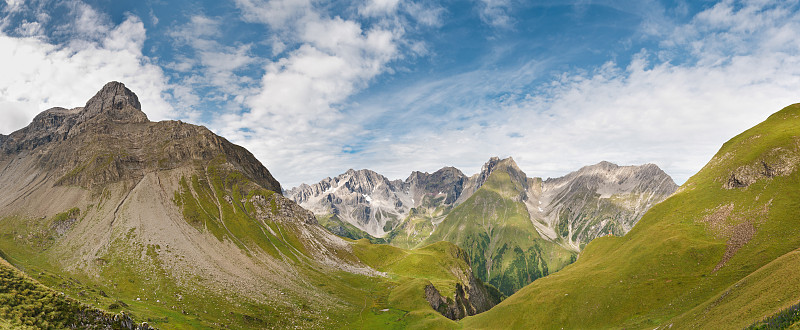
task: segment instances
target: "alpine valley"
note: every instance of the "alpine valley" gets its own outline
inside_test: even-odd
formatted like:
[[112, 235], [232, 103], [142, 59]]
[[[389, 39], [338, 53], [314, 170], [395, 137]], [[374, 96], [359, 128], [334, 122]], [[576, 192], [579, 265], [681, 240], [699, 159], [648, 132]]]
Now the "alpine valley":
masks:
[[405, 180], [391, 180], [370, 170], [349, 171], [334, 178], [328, 178], [313, 185], [300, 185], [285, 194], [303, 207], [314, 212], [322, 224], [332, 232], [353, 239], [367, 238], [372, 241], [412, 249], [443, 241], [452, 242], [467, 251], [473, 271], [483, 281], [493, 285], [506, 295], [510, 295], [534, 280], [559, 270], [575, 260], [580, 249], [598, 236], [613, 235], [622, 236], [630, 230], [649, 208], [665, 199], [676, 190], [677, 186], [670, 177], [655, 165], [619, 166], [606, 162], [584, 167], [563, 177], [554, 179], [528, 178], [511, 158], [501, 159], [494, 157], [482, 166], [481, 172], [468, 177], [454, 167], [445, 167], [431, 174], [414, 172]]
[[176, 121], [150, 122], [135, 94], [119, 82], [109, 82], [81, 108], [52, 108], [37, 115], [29, 125], [0, 139], [0, 329], [78, 328], [85, 329], [282, 329], [289, 328], [380, 329], [691, 328], [783, 328], [800, 326], [800, 225], [797, 220], [800, 207], [800, 104], [790, 106], [727, 142], [701, 171], [680, 187], [656, 165], [622, 166], [603, 161], [558, 178], [529, 178], [512, 159], [491, 158], [479, 172], [469, 177], [449, 166], [432, 173], [413, 172], [406, 180], [391, 180], [370, 170], [350, 170], [336, 177], [286, 190], [250, 152], [203, 127]]

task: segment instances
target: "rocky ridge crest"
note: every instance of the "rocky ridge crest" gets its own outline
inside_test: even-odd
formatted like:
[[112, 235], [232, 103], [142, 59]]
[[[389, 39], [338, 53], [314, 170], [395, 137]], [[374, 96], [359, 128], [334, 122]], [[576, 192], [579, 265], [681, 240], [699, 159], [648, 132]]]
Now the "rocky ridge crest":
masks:
[[371, 170], [349, 170], [334, 178], [327, 178], [313, 185], [304, 184], [285, 192], [286, 196], [317, 214], [333, 214], [375, 237], [382, 237], [395, 228], [407, 217], [411, 209], [422, 205], [435, 199], [438, 204], [452, 205], [461, 194], [467, 179], [457, 168], [445, 167], [433, 173], [415, 171], [405, 180], [391, 180]]

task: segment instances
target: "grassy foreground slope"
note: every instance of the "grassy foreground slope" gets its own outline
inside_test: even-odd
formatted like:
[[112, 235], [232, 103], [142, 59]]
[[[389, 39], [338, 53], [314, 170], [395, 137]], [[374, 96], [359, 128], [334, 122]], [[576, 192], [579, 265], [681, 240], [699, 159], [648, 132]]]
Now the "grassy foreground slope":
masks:
[[512, 179], [508, 172], [508, 164], [501, 163], [490, 175], [486, 181], [472, 196], [452, 210], [425, 242], [449, 241], [459, 246], [468, 252], [472, 269], [480, 279], [493, 285], [506, 295], [510, 295], [535, 280], [561, 269], [573, 260], [574, 253], [552, 242], [541, 238], [531, 221], [525, 205], [516, 199], [526, 190], [519, 183]]
[[138, 326], [129, 318], [122, 315], [117, 315], [96, 309], [64, 296], [64, 294], [48, 288], [34, 280], [15, 268], [4, 259], [0, 257], [0, 329], [41, 329], [64, 328], [93, 328], [114, 329], [133, 328]]
[[686, 182], [672, 197], [650, 209], [638, 224], [624, 237], [604, 237], [593, 240], [581, 254], [578, 261], [559, 272], [533, 282], [488, 312], [463, 320], [463, 325], [470, 328], [495, 328], [499, 326], [517, 328], [650, 328], [660, 327], [699, 328], [719, 327], [732, 328], [747, 326], [800, 301], [796, 277], [796, 249], [800, 248], [800, 173], [796, 170], [800, 160], [800, 105], [796, 104], [775, 113], [765, 121], [728, 141], [702, 170]]

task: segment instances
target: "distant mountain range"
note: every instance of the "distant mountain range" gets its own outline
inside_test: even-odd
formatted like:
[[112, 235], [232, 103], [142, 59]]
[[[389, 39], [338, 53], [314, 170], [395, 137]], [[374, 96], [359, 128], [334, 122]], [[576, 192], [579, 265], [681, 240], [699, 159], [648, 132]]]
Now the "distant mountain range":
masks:
[[[327, 178], [313, 185], [304, 184], [285, 192], [286, 196], [314, 213], [329, 230], [342, 236], [355, 239], [366, 238], [406, 248], [415, 248], [443, 240], [450, 241], [469, 251], [474, 269], [481, 279], [495, 285], [509, 295], [534, 279], [558, 270], [570, 262], [585, 244], [597, 237], [612, 234], [621, 236], [628, 232], [650, 207], [665, 199], [676, 190], [677, 186], [670, 177], [655, 165], [619, 166], [606, 162], [584, 167], [563, 177], [545, 180], [527, 177], [511, 158], [501, 159], [494, 157], [484, 164], [480, 172], [468, 178], [457, 168], [445, 167], [433, 173], [414, 172], [405, 180], [391, 180], [371, 170], [350, 170], [334, 178]], [[514, 214], [521, 222], [515, 230], [525, 230], [532, 238], [519, 240], [508, 247], [528, 249], [535, 238], [539, 250], [558, 251], [541, 260], [542, 252], [528, 252], [527, 257], [517, 257], [539, 265], [515, 280], [494, 278], [491, 274], [503, 277], [514, 269], [506, 267], [511, 261], [492, 263], [494, 253], [502, 250], [503, 235], [487, 234], [485, 247], [475, 248], [474, 240], [479, 238], [463, 237], [464, 227], [490, 219], [499, 224], [505, 223]], [[494, 176], [501, 176], [494, 180], [499, 195], [483, 196], [478, 206], [471, 200]], [[474, 214], [450, 213], [466, 201], [471, 201], [469, 208], [487, 212], [477, 219]], [[501, 207], [502, 213], [493, 213], [487, 209], [507, 203], [513, 207]]]
[[[286, 196], [319, 216], [333, 216], [376, 238], [397, 236], [392, 232], [404, 226], [410, 215], [419, 213], [421, 209], [436, 207], [451, 208], [465, 201], [480, 188], [500, 163], [508, 163], [515, 182], [521, 185], [521, 195], [515, 198], [525, 203], [529, 215], [540, 234], [550, 240], [560, 242], [566, 247], [576, 251], [596, 237], [611, 234], [621, 236], [628, 232], [647, 210], [673, 193], [678, 188], [673, 180], [656, 165], [620, 166], [604, 161], [594, 165], [584, 167], [563, 177], [543, 179], [526, 177], [513, 160], [494, 157], [483, 165], [481, 172], [469, 177], [454, 167], [445, 167], [431, 174], [415, 171], [405, 180], [389, 180], [384, 176], [368, 169], [350, 170], [334, 178], [327, 178], [313, 185], [303, 184], [284, 192]], [[434, 225], [447, 214], [443, 212], [432, 220]], [[422, 242], [426, 237], [420, 237], [414, 242]]]

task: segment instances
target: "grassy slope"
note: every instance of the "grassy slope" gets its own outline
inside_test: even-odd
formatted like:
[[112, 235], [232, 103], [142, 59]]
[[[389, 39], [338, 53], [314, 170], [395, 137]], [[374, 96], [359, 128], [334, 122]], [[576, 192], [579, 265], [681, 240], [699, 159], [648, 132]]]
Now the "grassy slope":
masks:
[[434, 222], [443, 218], [453, 209], [452, 206], [444, 205], [445, 196], [435, 197], [426, 194], [419, 206], [411, 209], [407, 218], [396, 228], [386, 235], [385, 240], [391, 244], [398, 247], [410, 249], [422, 246], [435, 229]]
[[520, 194], [522, 187], [517, 187], [505, 170], [499, 169], [493, 172], [481, 188], [471, 197], [451, 211], [426, 242], [449, 241], [465, 249], [470, 256], [471, 265], [478, 278], [497, 287], [504, 294], [509, 295], [536, 279], [561, 269], [570, 262], [573, 253], [551, 242], [542, 239], [531, 222], [527, 210], [523, 204], [512, 199]]
[[62, 294], [44, 286], [15, 268], [4, 259], [0, 258], [0, 329], [38, 329], [74, 327], [80, 324], [93, 324], [99, 326], [107, 326], [117, 328], [121, 325], [112, 321], [113, 314], [103, 312], [66, 297]]
[[776, 311], [790, 307], [798, 302], [800, 298], [800, 273], [796, 270], [800, 269], [800, 251], [795, 250], [769, 263], [726, 289], [705, 302], [673, 320], [675, 324], [682, 327], [701, 328], [745, 328], [756, 320], [763, 319], [770, 316]]
[[[393, 321], [374, 316], [371, 320], [366, 319], [352, 324], [355, 328], [428, 328], [432, 329], [455, 328], [458, 324], [443, 317], [431, 308], [424, 298], [424, 287], [428, 284], [432, 284], [452, 296], [456, 283], [461, 282], [453, 274], [467, 274], [470, 266], [457, 255], [464, 252], [449, 242], [440, 242], [419, 249], [407, 250], [388, 245], [375, 245], [362, 238], [353, 249], [360, 260], [389, 275], [385, 280], [389, 285], [389, 290], [384, 293], [385, 297], [378, 300], [391, 311], [383, 312], [398, 320]], [[382, 309], [376, 306], [372, 312], [378, 312]]]
[[342, 220], [336, 215], [330, 214], [326, 215], [317, 215], [316, 217], [320, 225], [327, 229], [335, 235], [353, 240], [358, 240], [364, 238], [373, 243], [380, 244], [385, 243], [385, 240], [381, 238], [376, 238], [349, 223]]
[[[592, 241], [581, 254], [580, 259], [560, 272], [539, 280], [521, 290], [490, 311], [464, 320], [464, 325], [471, 328], [494, 328], [501, 320], [510, 326], [518, 328], [535, 328], [580, 327], [599, 328], [620, 327], [647, 328], [672, 324], [705, 327], [730, 323], [731, 314], [742, 324], [750, 324], [800, 299], [799, 295], [779, 287], [766, 289], [769, 277], [774, 280], [778, 270], [791, 266], [791, 254], [782, 259], [777, 259], [800, 247], [800, 218], [796, 215], [800, 205], [800, 174], [796, 169], [791, 175], [760, 179], [748, 187], [728, 190], [723, 187], [731, 172], [743, 166], [758, 166], [762, 160], [770, 164], [781, 158], [775, 155], [798, 153], [800, 130], [800, 106], [793, 105], [775, 114], [763, 123], [728, 141], [707, 166], [687, 181], [679, 192], [651, 209], [625, 237], [603, 237]], [[733, 204], [731, 214], [723, 220], [724, 226], [749, 225], [755, 228], [755, 234], [718, 272], [713, 271], [723, 258], [728, 240], [700, 220], [723, 207]], [[714, 303], [729, 288], [749, 275], [752, 282], [737, 290], [745, 295], [757, 292], [763, 301], [775, 300], [772, 305], [742, 298], [732, 302], [738, 296], [729, 294], [718, 303]], [[758, 270], [775, 260], [774, 265]]]
[[[260, 223], [253, 218], [254, 205], [246, 200], [255, 195], [263, 196], [275, 215], [279, 210], [272, 192], [256, 188], [238, 173], [223, 171], [212, 165], [207, 170], [207, 174], [181, 179], [181, 190], [175, 193], [174, 201], [182, 209], [185, 219], [199, 231], [208, 233], [210, 239], [229, 240], [247, 252], [258, 248], [278, 259], [287, 257], [309, 288], [329, 295], [334, 302], [329, 306], [313, 306], [304, 297], [290, 294], [281, 297], [282, 305], [236, 298], [212, 288], [207, 288], [200, 282], [178, 285], [157, 256], [163, 247], [136, 243], [134, 231], [118, 239], [101, 259], [104, 264], [99, 275], [63, 270], [49, 252], [58, 236], [53, 230], [53, 224], [71, 218], [84, 222], [85, 211], [73, 209], [47, 219], [6, 218], [0, 221], [0, 250], [10, 257], [10, 261], [45, 284], [62, 291], [68, 296], [99, 308], [116, 311], [125, 310], [135, 318], [164, 329], [190, 329], [229, 326], [236, 328], [284, 328], [288, 327], [365, 328], [448, 328], [457, 325], [431, 309], [424, 297], [424, 286], [432, 282], [443, 295], [453, 295], [458, 278], [455, 274], [467, 272], [470, 267], [458, 256], [458, 248], [448, 242], [412, 251], [361, 241], [353, 245], [354, 254], [367, 265], [387, 273], [387, 277], [371, 277], [317, 267], [311, 262], [303, 262], [309, 256], [293, 227], [276, 222]], [[223, 199], [225, 195], [231, 195], [230, 202]]]

